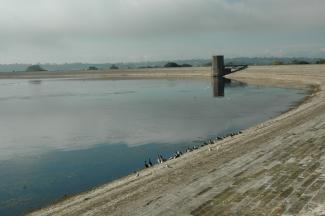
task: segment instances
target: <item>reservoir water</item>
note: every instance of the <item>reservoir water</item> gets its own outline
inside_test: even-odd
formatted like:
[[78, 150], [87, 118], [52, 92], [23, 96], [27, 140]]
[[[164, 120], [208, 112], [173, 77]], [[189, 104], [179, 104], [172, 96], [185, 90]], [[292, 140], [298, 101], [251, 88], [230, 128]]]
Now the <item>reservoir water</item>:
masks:
[[182, 151], [188, 147], [200, 144], [209, 138], [244, 129], [276, 116], [287, 110], [306, 96], [306, 92], [302, 90], [256, 86], [234, 81], [199, 79], [189, 79], [117, 80], [82, 80], [52, 79], [50, 80], [0, 80], [0, 215], [19, 215], [48, 204], [65, 196], [78, 193], [126, 175], [144, 167], [144, 160], [150, 159], [155, 162], [158, 154], [168, 157], [178, 150]]

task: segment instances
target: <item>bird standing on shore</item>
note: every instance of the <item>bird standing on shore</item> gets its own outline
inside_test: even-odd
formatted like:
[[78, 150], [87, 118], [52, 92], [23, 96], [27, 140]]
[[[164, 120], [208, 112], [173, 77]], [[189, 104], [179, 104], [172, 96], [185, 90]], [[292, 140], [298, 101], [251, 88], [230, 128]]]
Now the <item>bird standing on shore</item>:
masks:
[[165, 162], [166, 160], [162, 155], [158, 154], [158, 156], [157, 160], [158, 164]]
[[144, 163], [145, 168], [148, 168], [149, 166], [145, 160]]

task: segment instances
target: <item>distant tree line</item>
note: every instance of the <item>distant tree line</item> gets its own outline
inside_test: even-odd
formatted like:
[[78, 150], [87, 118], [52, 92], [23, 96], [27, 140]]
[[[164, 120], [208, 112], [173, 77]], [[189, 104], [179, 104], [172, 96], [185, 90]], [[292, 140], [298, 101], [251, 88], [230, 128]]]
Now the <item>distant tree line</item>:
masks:
[[120, 68], [114, 64], [109, 68], [112, 70], [116, 70]]
[[34, 72], [43, 71], [47, 71], [47, 70], [43, 68], [39, 65], [31, 65], [26, 68], [26, 72]]
[[166, 68], [170, 68], [185, 67], [192, 67], [192, 65], [188, 64], [181, 64], [181, 65], [174, 62], [169, 62], [165, 64], [164, 67]]
[[[286, 64], [294, 64], [299, 65], [308, 64], [312, 64], [313, 62], [308, 61], [304, 60], [299, 60], [295, 59], [291, 62]], [[275, 60], [275, 61], [271, 63], [274, 65], [281, 65], [285, 64], [285, 63], [281, 61]], [[325, 59], [321, 59], [319, 60], [317, 60], [316, 62], [313, 63], [317, 64], [325, 64]]]
[[272, 62], [272, 65], [283, 65], [288, 64], [286, 65], [292, 64], [297, 65], [310, 64], [310, 62], [304, 60], [300, 60], [294, 59], [295, 60], [290, 61], [292, 62], [286, 63], [282, 61], [276, 60]]
[[89, 66], [87, 70], [98, 70], [98, 68], [94, 66]]
[[[117, 63], [113, 64], [109, 63], [96, 64], [78, 63], [51, 64], [42, 64], [41, 66], [38, 64], [33, 65], [27, 64], [0, 64], [0, 72], [21, 71], [19, 72], [28, 71], [42, 71], [46, 70], [51, 71], [69, 71], [90, 70], [94, 70], [97, 68], [98, 70], [113, 69], [120, 68], [118, 69], [147, 68], [179, 67], [193, 66], [198, 67], [211, 67], [211, 59], [206, 59], [198, 59], [180, 60], [176, 60], [171, 62], [165, 61], [136, 62]], [[225, 65], [268, 65], [307, 64], [305, 63], [314, 64], [325, 64], [325, 58], [300, 58], [278, 57], [257, 57], [253, 58], [243, 57], [236, 58], [225, 58]], [[167, 64], [169, 63], [176, 63], [174, 64]], [[39, 67], [35, 66], [38, 65]]]
[[325, 59], [321, 59], [317, 61], [316, 64], [325, 64]]

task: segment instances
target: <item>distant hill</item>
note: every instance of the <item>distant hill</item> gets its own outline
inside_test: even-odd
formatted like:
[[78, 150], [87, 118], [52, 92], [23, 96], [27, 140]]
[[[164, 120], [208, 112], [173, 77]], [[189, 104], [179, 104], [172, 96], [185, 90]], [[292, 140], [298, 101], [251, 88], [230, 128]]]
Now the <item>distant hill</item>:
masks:
[[[99, 70], [109, 69], [113, 67], [116, 67], [120, 69], [147, 68], [160, 68], [164, 67], [167, 63], [171, 61], [152, 61], [150, 62], [140, 62], [118, 63], [105, 63], [101, 64], [83, 63], [76, 63], [54, 64], [42, 64], [42, 68], [49, 71], [66, 71], [87, 70], [91, 67], [96, 68]], [[225, 65], [261, 65], [284, 64], [291, 64], [295, 62], [306, 63], [322, 63], [325, 61], [320, 58], [290, 58], [286, 57], [282, 58], [270, 57], [259, 57], [253, 58], [244, 57], [240, 58], [225, 58]], [[211, 59], [190, 59], [188, 60], [174, 60], [172, 61], [178, 65], [185, 66], [211, 66]], [[27, 67], [32, 66], [29, 64], [0, 64], [0, 72], [25, 71]]]

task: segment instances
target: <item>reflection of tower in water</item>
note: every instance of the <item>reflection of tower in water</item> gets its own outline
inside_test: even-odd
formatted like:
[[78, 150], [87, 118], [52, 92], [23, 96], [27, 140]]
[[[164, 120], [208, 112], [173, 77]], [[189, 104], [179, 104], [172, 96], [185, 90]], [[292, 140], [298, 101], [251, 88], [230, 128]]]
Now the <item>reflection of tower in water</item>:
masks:
[[228, 78], [218, 77], [213, 77], [211, 81], [213, 92], [214, 97], [224, 97], [225, 95], [225, 89], [226, 87], [237, 88], [244, 88], [248, 85], [247, 84], [239, 81], [227, 79]]
[[214, 77], [212, 80], [213, 89], [213, 93], [214, 97], [224, 97], [225, 95], [225, 84], [231, 83], [231, 81], [232, 80], [221, 77]]

